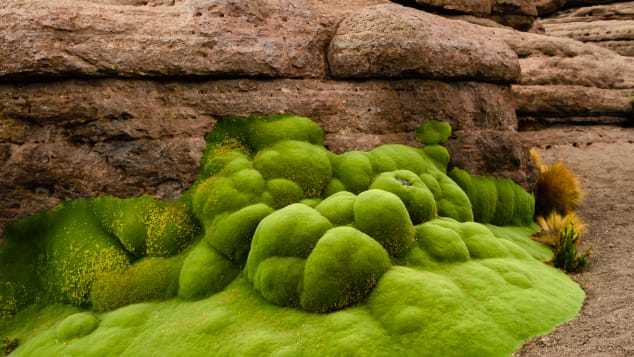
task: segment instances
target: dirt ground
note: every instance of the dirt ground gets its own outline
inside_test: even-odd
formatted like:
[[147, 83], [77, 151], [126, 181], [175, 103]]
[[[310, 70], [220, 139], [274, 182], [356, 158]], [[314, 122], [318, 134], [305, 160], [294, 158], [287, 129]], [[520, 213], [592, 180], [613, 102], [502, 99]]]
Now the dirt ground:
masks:
[[583, 238], [584, 245], [593, 242], [594, 248], [589, 259], [589, 265], [584, 272], [573, 277], [586, 292], [586, 300], [580, 313], [577, 317], [546, 335], [535, 338], [527, 343], [513, 356], [604, 356], [608, 357], [634, 356], [634, 128], [584, 126], [554, 128], [532, 132], [523, 132], [522, 135], [530, 145], [537, 147], [546, 165], [561, 161], [575, 172], [586, 195], [578, 213], [589, 226]]

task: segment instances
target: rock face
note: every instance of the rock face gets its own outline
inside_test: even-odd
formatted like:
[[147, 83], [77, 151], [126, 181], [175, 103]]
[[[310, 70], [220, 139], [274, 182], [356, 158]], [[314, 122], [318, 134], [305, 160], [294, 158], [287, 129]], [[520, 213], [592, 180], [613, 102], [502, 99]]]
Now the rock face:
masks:
[[547, 123], [630, 123], [633, 115], [630, 100], [634, 95], [634, 58], [622, 56], [605, 48], [570, 39], [531, 33], [525, 33], [499, 28], [488, 28], [492, 35], [508, 43], [518, 55], [521, 68], [521, 78], [518, 84], [513, 85], [517, 114], [520, 119], [532, 122], [536, 120]]
[[[518, 61], [511, 46], [487, 29], [443, 18], [384, 1], [366, 0], [345, 1], [289, 0], [249, 1], [223, 0], [103, 0], [66, 2], [7, 0], [0, 9], [0, 143], [0, 223], [56, 205], [60, 200], [103, 194], [130, 196], [146, 193], [165, 199], [177, 197], [195, 178], [205, 135], [223, 116], [291, 113], [311, 117], [325, 130], [327, 145], [334, 151], [366, 149], [389, 142], [414, 144], [414, 128], [432, 118], [449, 121], [455, 130], [448, 145], [455, 163], [474, 173], [510, 177], [530, 188], [534, 181], [534, 169], [523, 146], [517, 140], [513, 93], [510, 83], [519, 79]], [[404, 26], [386, 29], [386, 19]]]
[[425, 10], [437, 12], [446, 15], [472, 15], [481, 18], [491, 19], [503, 25], [512, 27], [521, 30], [529, 30], [538, 13], [535, 4], [532, 0], [425, 0], [401, 0], [396, 2], [415, 6]]
[[511, 83], [519, 78], [520, 69], [516, 54], [503, 42], [494, 40], [476, 26], [459, 21], [450, 20], [413, 9], [401, 8], [396, 11], [395, 5], [383, 5], [364, 9], [343, 20], [330, 44], [328, 58], [332, 75], [338, 78], [364, 78], [417, 76], [436, 79], [467, 79], [491, 82]]
[[634, 57], [634, 2], [624, 2], [602, 5], [590, 6], [568, 10], [558, 13], [552, 17], [541, 20], [548, 36], [569, 37], [583, 42], [596, 44], [614, 51], [622, 55]]
[[[173, 2], [161, 1], [175, 6], [107, 6], [98, 1], [74, 1], [72, 5], [65, 2], [35, 1], [26, 3], [18, 0], [8, 0], [3, 6], [2, 13], [3, 23], [9, 24], [1, 29], [3, 40], [0, 44], [0, 52], [3, 56], [0, 79], [10, 79], [90, 76], [145, 77], [209, 76], [320, 77], [325, 75], [327, 66], [322, 51], [335, 28], [332, 17], [328, 18], [309, 1], [214, 1], [196, 0]], [[114, 3], [136, 5], [139, 1], [115, 1]]]

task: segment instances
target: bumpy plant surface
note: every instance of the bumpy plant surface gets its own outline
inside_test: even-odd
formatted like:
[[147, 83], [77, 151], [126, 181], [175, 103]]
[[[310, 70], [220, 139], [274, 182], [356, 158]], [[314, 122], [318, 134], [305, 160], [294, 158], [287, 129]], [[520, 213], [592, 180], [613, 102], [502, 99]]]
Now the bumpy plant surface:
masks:
[[323, 131], [308, 118], [289, 116], [224, 119], [209, 133], [198, 179], [179, 201], [160, 202], [146, 196], [129, 199], [106, 197], [69, 201], [50, 211], [13, 223], [7, 228], [0, 249], [0, 334], [21, 341], [11, 356], [148, 356], [152, 355], [285, 356], [371, 355], [376, 356], [508, 356], [525, 340], [575, 316], [585, 295], [565, 274], [541, 262], [553, 257], [549, 249], [529, 238], [538, 228], [533, 224], [534, 198], [511, 181], [472, 176], [458, 168], [446, 173], [450, 155], [442, 145], [452, 132], [446, 123], [430, 122], [416, 132], [424, 148], [385, 144], [368, 152], [352, 151], [337, 156], [323, 147]]

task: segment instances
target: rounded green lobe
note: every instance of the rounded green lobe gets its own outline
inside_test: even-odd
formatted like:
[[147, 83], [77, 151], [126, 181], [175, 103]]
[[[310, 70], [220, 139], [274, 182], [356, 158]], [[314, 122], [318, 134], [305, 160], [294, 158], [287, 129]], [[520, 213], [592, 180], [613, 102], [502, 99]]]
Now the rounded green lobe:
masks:
[[357, 198], [354, 204], [354, 226], [361, 231], [372, 237], [384, 247], [391, 256], [397, 256], [405, 253], [414, 242], [414, 229], [408, 212], [405, 206], [398, 196], [390, 192], [375, 189], [362, 192]]
[[380, 278], [390, 265], [390, 260], [387, 251], [371, 237], [352, 227], [337, 227], [328, 231], [317, 243], [313, 251], [306, 261], [306, 265], [304, 269], [304, 280], [301, 305], [304, 310], [315, 312], [323, 312], [341, 309], [357, 303], [370, 293]]
[[218, 216], [214, 221], [206, 235], [207, 242], [214, 248], [236, 264], [242, 266], [246, 261], [251, 244], [252, 237], [258, 225], [263, 218], [274, 212], [274, 209], [264, 204], [260, 203], [245, 207], [235, 212], [226, 215]]
[[93, 332], [99, 324], [99, 321], [94, 314], [87, 312], [80, 312], [72, 315], [63, 320], [57, 328], [56, 335], [59, 340], [63, 342], [76, 338], [85, 336]]
[[419, 176], [412, 172], [407, 170], [396, 170], [398, 171], [386, 172], [381, 174], [376, 177], [370, 187], [370, 189], [379, 189], [393, 193], [398, 196], [405, 205], [412, 221], [414, 225], [436, 218], [438, 213], [434, 196]]
[[248, 280], [253, 282], [259, 263], [271, 257], [290, 257], [307, 258], [318, 240], [332, 225], [328, 220], [311, 207], [297, 203], [278, 210], [262, 219], [254, 234], [250, 251], [247, 259], [246, 270]]
[[282, 178], [290, 180], [298, 184], [302, 189], [306, 197], [319, 197], [326, 186], [332, 178], [332, 167], [326, 150], [322, 147], [305, 142], [288, 140], [279, 142], [261, 151], [254, 157], [253, 166], [268, 180], [278, 178]]
[[348, 225], [354, 223], [354, 214], [353, 207], [357, 196], [350, 192], [345, 191], [341, 191], [330, 196], [317, 205], [315, 208], [319, 213], [325, 217], [334, 225], [340, 226], [341, 225]]

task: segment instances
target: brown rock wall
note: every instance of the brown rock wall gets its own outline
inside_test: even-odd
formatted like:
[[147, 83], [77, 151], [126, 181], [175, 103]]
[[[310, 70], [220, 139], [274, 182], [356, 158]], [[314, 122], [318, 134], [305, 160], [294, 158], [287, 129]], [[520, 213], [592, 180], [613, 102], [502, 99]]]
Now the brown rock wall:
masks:
[[0, 26], [0, 56], [3, 60], [0, 69], [0, 80], [93, 76], [108, 77], [213, 77], [240, 76], [287, 77], [325, 77], [327, 68], [323, 51], [335, 29], [339, 11], [350, 11], [361, 5], [366, 6], [378, 1], [351, 1], [344, 9], [337, 1], [327, 8], [323, 2], [311, 0], [242, 1], [218, 0], [192, 0], [173, 2], [175, 6], [124, 6], [128, 4], [137, 5], [138, 1], [88, 1], [4, 0], [0, 15], [5, 25]]
[[[311, 117], [326, 130], [326, 144], [335, 152], [357, 149], [367, 150], [384, 143], [416, 144], [413, 132], [421, 123], [432, 118], [448, 120], [455, 129], [450, 148], [456, 163], [467, 163], [474, 173], [506, 175], [529, 186], [532, 182], [526, 177], [527, 163], [522, 161], [522, 146], [507, 155], [516, 165], [515, 169], [481, 171], [492, 167], [479, 165], [472, 155], [478, 151], [500, 151], [502, 143], [495, 141], [485, 148], [472, 145], [468, 152], [461, 149], [476, 136], [492, 132], [506, 137], [516, 129], [510, 86], [472, 82], [446, 82], [416, 79], [387, 81], [331, 81], [300, 79], [265, 80], [245, 79], [202, 81], [138, 81], [110, 79], [96, 80], [92, 79], [23, 84], [0, 84], [0, 140], [4, 154], [0, 156], [0, 195], [11, 204], [0, 207], [0, 220], [5, 220], [50, 207], [64, 199], [107, 194], [130, 196], [148, 193], [161, 198], [174, 198], [186, 189], [196, 176], [205, 135], [222, 116], [292, 113]], [[482, 152], [478, 159], [487, 159]]]
[[453, 21], [414, 9], [395, 5], [379, 5], [361, 10], [343, 20], [333, 38], [328, 51], [328, 59], [333, 77], [340, 78], [406, 77], [410, 76], [437, 79], [474, 79], [482, 81], [510, 83], [518, 79], [520, 70], [515, 53], [503, 42], [489, 36], [477, 26], [460, 21]]
[[513, 85], [517, 115], [522, 119], [536, 120], [548, 123], [597, 123], [601, 124], [630, 123], [634, 114], [629, 100], [634, 96], [634, 58], [622, 56], [608, 49], [568, 38], [521, 32], [500, 28], [489, 27], [487, 30], [510, 45], [518, 55], [521, 69], [521, 78], [518, 84]]
[[[223, 117], [291, 113], [311, 117], [325, 130], [327, 146], [335, 152], [358, 149], [367, 150], [384, 143], [414, 143], [414, 128], [431, 118], [449, 121], [455, 130], [448, 145], [455, 163], [475, 173], [510, 177], [530, 188], [534, 181], [534, 170], [523, 145], [516, 138], [517, 123], [511, 83], [520, 79], [520, 67], [513, 41], [481, 27], [380, 0], [299, 0], [236, 1], [232, 0], [78, 0], [74, 1], [6, 0], [0, 10], [0, 118], [0, 223], [55, 205], [60, 200], [102, 194], [129, 196], [147, 193], [166, 199], [176, 197], [188, 187], [197, 174], [205, 134]], [[509, 16], [523, 16], [522, 2], [510, 2]]]
[[588, 122], [592, 121], [591, 117], [601, 117], [615, 122], [615, 118], [620, 117], [622, 122], [631, 114], [632, 109], [628, 99], [634, 96], [634, 88], [617, 90], [591, 87], [568, 85], [531, 85], [525, 86], [520, 85], [512, 87], [516, 100], [517, 116], [529, 116], [538, 112], [541, 116], [554, 117], [563, 115], [573, 117], [588, 117]]
[[634, 2], [623, 2], [603, 5], [590, 6], [563, 11], [542, 21], [547, 34], [552, 36], [567, 37], [605, 47], [625, 56], [634, 56]]
[[494, 21], [502, 25], [507, 26], [524, 31], [530, 29], [537, 16], [537, 9], [533, 0], [399, 0], [394, 2], [436, 13], [446, 16], [462, 16], [466, 15]]

